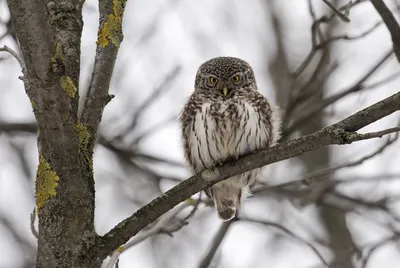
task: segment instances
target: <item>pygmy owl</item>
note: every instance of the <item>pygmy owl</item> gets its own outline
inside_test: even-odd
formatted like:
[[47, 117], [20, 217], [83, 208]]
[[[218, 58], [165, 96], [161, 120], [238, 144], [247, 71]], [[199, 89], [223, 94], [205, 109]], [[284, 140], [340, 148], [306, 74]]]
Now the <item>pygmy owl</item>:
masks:
[[[280, 123], [277, 109], [262, 95], [258, 92], [255, 77], [251, 66], [246, 62], [240, 59], [231, 57], [218, 57], [207, 61], [200, 66], [197, 72], [195, 82], [195, 90], [184, 107], [180, 117], [185, 156], [187, 161], [195, 173], [230, 159], [235, 159], [244, 154], [274, 145], [279, 137]], [[218, 214], [221, 219], [227, 221], [234, 218], [243, 200], [249, 192], [249, 187], [255, 183], [262, 169], [256, 169], [240, 175], [234, 176], [218, 183], [205, 190], [206, 195], [213, 199]]]

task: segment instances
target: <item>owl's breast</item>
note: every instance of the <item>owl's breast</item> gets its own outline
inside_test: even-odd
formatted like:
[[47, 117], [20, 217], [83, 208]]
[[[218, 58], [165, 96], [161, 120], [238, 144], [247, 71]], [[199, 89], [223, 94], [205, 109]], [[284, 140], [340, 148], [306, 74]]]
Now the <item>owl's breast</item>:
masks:
[[216, 104], [215, 106], [212, 105], [206, 110], [210, 110], [209, 115], [207, 118], [207, 125], [211, 126], [212, 132], [215, 137], [214, 139], [217, 152], [222, 152], [217, 157], [223, 160], [227, 158], [236, 157], [258, 149], [266, 147], [268, 138], [266, 128], [261, 117], [262, 116], [254, 105], [244, 100], [239, 100], [230, 102]]
[[252, 105], [243, 101], [239, 101], [236, 103], [205, 103], [196, 113], [193, 121], [188, 133], [187, 140], [189, 144], [190, 152], [189, 158], [192, 159], [192, 165], [196, 171], [199, 171], [231, 158], [235, 158], [246, 153], [265, 147], [268, 139], [260, 115]]

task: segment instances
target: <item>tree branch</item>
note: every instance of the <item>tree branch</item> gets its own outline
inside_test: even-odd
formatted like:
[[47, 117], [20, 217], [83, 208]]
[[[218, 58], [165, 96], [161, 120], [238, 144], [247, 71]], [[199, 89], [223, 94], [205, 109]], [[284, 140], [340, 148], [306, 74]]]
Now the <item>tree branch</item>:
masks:
[[233, 221], [223, 222], [221, 225], [218, 231], [215, 235], [210, 245], [210, 247], [205, 255], [202, 259], [198, 267], [201, 268], [208, 268], [211, 263], [212, 259], [213, 261], [214, 256], [223, 240], [226, 235], [232, 224], [235, 220], [231, 220]]
[[390, 33], [392, 39], [393, 45], [393, 49], [397, 58], [397, 59], [400, 63], [400, 27], [394, 16], [390, 10], [386, 5], [383, 0], [370, 0], [373, 5], [379, 14], [382, 18]]
[[[327, 97], [321, 101], [317, 102], [303, 113], [298, 114], [295, 118], [293, 123], [289, 126], [283, 129], [284, 135], [290, 135], [294, 131], [301, 125], [308, 121], [317, 113], [321, 111], [332, 104], [348, 95], [354, 93], [359, 92], [366, 87], [365, 83], [371, 76], [375, 74], [378, 69], [385, 63], [386, 63], [393, 53], [393, 51], [391, 50], [385, 53], [359, 80], [353, 85], [331, 96]], [[305, 95], [296, 99], [297, 102], [301, 102], [310, 97], [315, 92], [311, 92], [310, 95]]]
[[[7, 0], [21, 52], [21, 56], [26, 66], [27, 75], [24, 79], [27, 94], [30, 99], [37, 123], [39, 136], [39, 163], [35, 183], [36, 210], [39, 219], [37, 267], [85, 267], [94, 260], [83, 260], [78, 255], [85, 250], [90, 241], [95, 241], [95, 232], [93, 223], [94, 213], [94, 189], [93, 184], [87, 183], [93, 181], [92, 174], [84, 172], [90, 169], [83, 165], [80, 150], [80, 140], [77, 129], [78, 86], [80, 66], [80, 54], [82, 26], [82, 11], [77, 0], [41, 1]], [[82, 179], [84, 173], [89, 176]]]
[[289, 237], [290, 237], [304, 244], [310, 248], [321, 261], [322, 263], [325, 267], [331, 267], [318, 250], [312, 243], [307, 241], [294, 233], [287, 228], [282, 225], [275, 222], [263, 220], [254, 219], [247, 217], [242, 217], [238, 218], [242, 221], [246, 221], [248, 222], [260, 224], [271, 227], [275, 228], [280, 231], [282, 232]]
[[130, 248], [140, 243], [150, 237], [163, 232], [169, 222], [178, 215], [181, 211], [190, 206], [189, 202], [182, 202], [173, 209], [169, 211], [153, 226], [148, 230], [142, 232], [134, 238], [122, 246], [117, 249], [111, 254], [110, 259], [107, 264], [104, 268], [112, 268], [118, 259], [121, 254]]
[[18, 62], [24, 74], [25, 74], [25, 64], [22, 58], [17, 52], [5, 45], [1, 48], [0, 47], [0, 51], [4, 51], [10, 53]]
[[111, 252], [135, 235], [142, 229], [176, 205], [192, 195], [220, 181], [241, 173], [273, 163], [297, 156], [304, 153], [329, 145], [338, 144], [350, 144], [355, 141], [370, 138], [370, 136], [363, 134], [359, 135], [356, 131], [396, 111], [400, 110], [400, 92], [381, 101], [358, 112], [331, 126], [306, 136], [301, 137], [275, 146], [270, 148], [246, 155], [235, 161], [228, 162], [221, 166], [208, 169], [197, 174], [179, 184], [137, 211], [131, 216], [120, 223], [105, 235], [99, 238], [95, 246], [99, 257], [105, 257]]
[[346, 22], [350, 22], [350, 20], [348, 16], [349, 10], [351, 5], [351, 1], [349, 1], [349, 3], [346, 8], [344, 13], [343, 13], [337, 9], [334, 5], [327, 0], [323, 0], [323, 1], [328, 7], [332, 9], [337, 16], [343, 21]]
[[99, 7], [100, 14], [96, 56], [92, 76], [81, 117], [81, 123], [86, 126], [90, 134], [88, 146], [88, 152], [92, 154], [97, 136], [98, 129], [102, 116], [105, 105], [114, 97], [108, 94], [111, 79], [120, 44], [123, 40], [122, 25], [123, 14], [125, 8], [126, 0], [99, 0]]

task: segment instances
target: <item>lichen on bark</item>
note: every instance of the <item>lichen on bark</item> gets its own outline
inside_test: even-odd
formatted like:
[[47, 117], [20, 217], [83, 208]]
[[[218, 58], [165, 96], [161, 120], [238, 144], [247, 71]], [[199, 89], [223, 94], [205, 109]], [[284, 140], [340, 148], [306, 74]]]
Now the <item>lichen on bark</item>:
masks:
[[91, 173], [93, 173], [93, 159], [92, 155], [88, 152], [88, 146], [90, 139], [90, 134], [86, 126], [82, 124], [78, 120], [76, 127], [78, 132], [80, 153], [83, 158], [86, 162], [86, 164], [90, 170]]
[[56, 190], [58, 186], [59, 177], [58, 176], [44, 157], [41, 154], [37, 171], [36, 188], [36, 204], [38, 212], [41, 208], [48, 200], [56, 195]]
[[60, 84], [63, 90], [68, 93], [68, 94], [71, 98], [75, 98], [77, 91], [77, 89], [72, 80], [69, 76], [62, 76], [60, 79]]
[[108, 15], [106, 21], [104, 22], [103, 27], [99, 30], [97, 44], [104, 48], [108, 45], [111, 40], [115, 47], [119, 48], [120, 44], [123, 40], [122, 23], [124, 9], [126, 4], [126, 0], [113, 0], [113, 13]]
[[77, 124], [77, 128], [79, 139], [81, 149], [86, 149], [89, 142], [90, 136], [90, 135], [89, 131], [88, 131], [86, 126], [80, 123], [80, 121], [78, 121]]
[[51, 59], [53, 72], [56, 73], [62, 73], [65, 71], [64, 62], [65, 59], [62, 47], [61, 46], [58, 42], [56, 45], [56, 50], [54, 55]]

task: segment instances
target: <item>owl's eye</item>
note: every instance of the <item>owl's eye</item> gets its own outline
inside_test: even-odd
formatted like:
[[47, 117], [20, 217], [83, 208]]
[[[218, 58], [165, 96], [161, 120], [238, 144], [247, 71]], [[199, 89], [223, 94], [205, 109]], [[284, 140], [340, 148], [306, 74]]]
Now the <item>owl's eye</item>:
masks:
[[211, 84], [216, 84], [218, 80], [216, 80], [218, 79], [214, 77], [210, 77], [209, 80]]
[[236, 83], [237, 82], [239, 82], [240, 78], [238, 75], [235, 75], [232, 79], [232, 81]]

